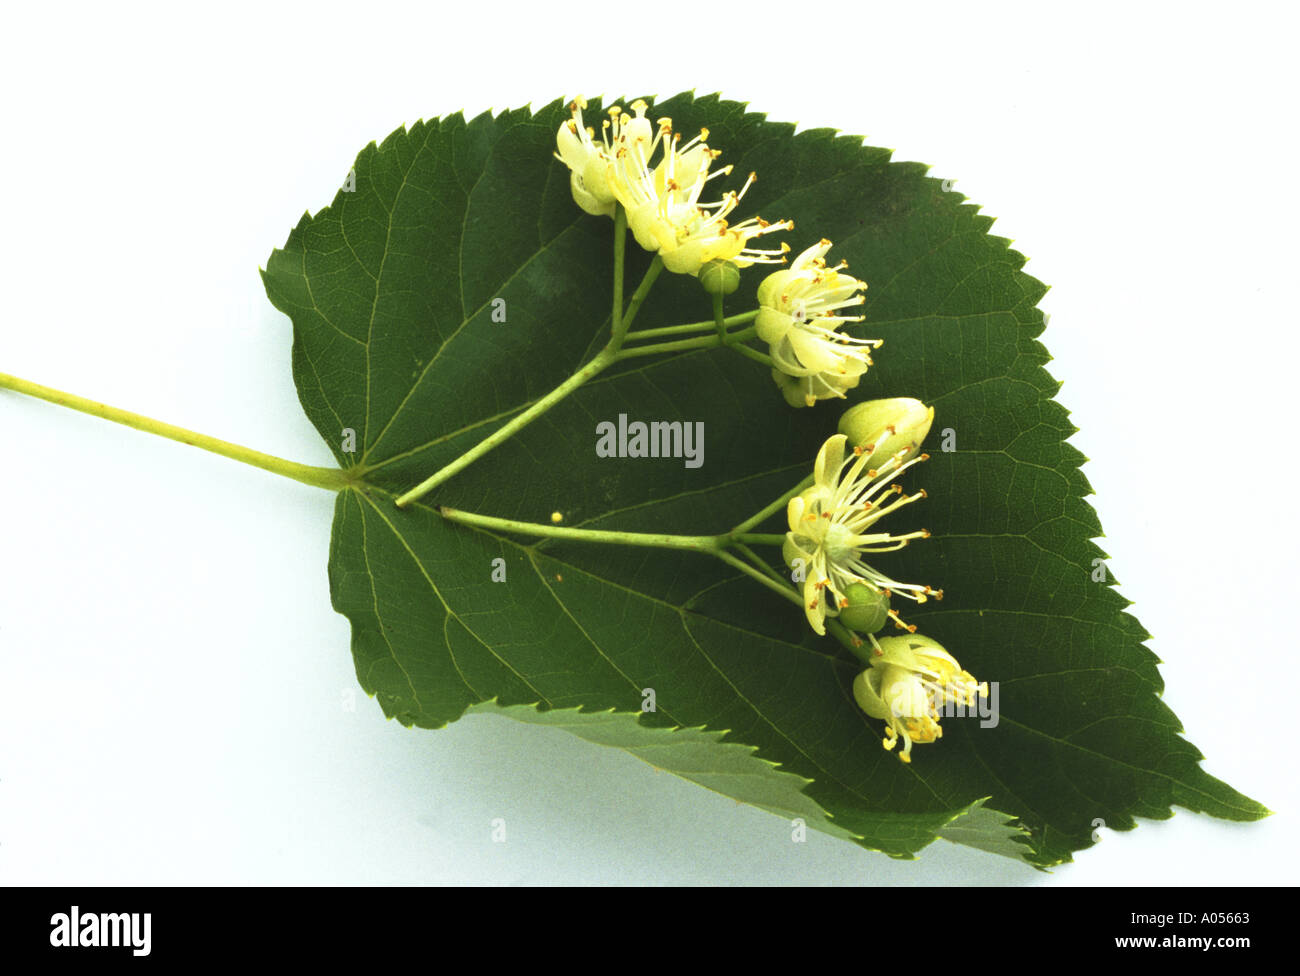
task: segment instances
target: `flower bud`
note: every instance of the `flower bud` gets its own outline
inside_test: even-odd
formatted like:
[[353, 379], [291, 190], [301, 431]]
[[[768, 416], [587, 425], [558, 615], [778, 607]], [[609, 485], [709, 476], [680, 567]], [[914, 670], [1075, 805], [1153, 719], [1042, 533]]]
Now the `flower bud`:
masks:
[[844, 625], [850, 629], [862, 633], [876, 633], [887, 623], [890, 606], [888, 593], [863, 583], [855, 583], [845, 588], [844, 595], [849, 604], [840, 610], [839, 618]]
[[712, 295], [729, 295], [737, 290], [740, 280], [739, 268], [731, 261], [720, 259], [715, 259], [704, 264], [698, 272], [698, 278], [705, 291]]
[[916, 453], [931, 428], [934, 411], [918, 400], [911, 398], [893, 398], [867, 401], [858, 404], [845, 411], [839, 422], [838, 430], [847, 436], [850, 445], [870, 450], [872, 455], [882, 461], [901, 452], [905, 452], [900, 461]]

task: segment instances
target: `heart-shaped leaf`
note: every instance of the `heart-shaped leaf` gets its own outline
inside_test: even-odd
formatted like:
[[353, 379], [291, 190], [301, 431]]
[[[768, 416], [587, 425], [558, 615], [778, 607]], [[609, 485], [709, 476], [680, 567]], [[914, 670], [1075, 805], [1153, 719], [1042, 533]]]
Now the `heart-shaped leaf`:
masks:
[[[860, 667], [835, 641], [813, 638], [801, 613], [746, 578], [704, 555], [526, 539], [447, 523], [437, 504], [508, 518], [606, 529], [722, 533], [802, 479], [843, 404], [792, 411], [762, 368], [723, 349], [632, 360], [612, 368], [418, 504], [399, 510], [393, 500], [550, 391], [591, 357], [609, 336], [613, 224], [574, 205], [567, 169], [551, 157], [564, 106], [418, 123], [362, 150], [353, 177], [328, 208], [301, 221], [263, 273], [270, 299], [294, 321], [294, 374], [305, 411], [356, 482], [338, 496], [330, 568], [334, 606], [351, 620], [358, 678], [388, 714], [407, 724], [436, 728], [485, 703], [535, 722], [560, 709], [570, 730], [612, 710], [587, 737], [645, 751], [678, 737], [684, 760], [663, 767], [895, 856], [909, 856], [938, 836], [1052, 865], [1091, 843], [1094, 819], [1127, 830], [1137, 816], [1168, 818], [1173, 804], [1231, 819], [1257, 819], [1268, 811], [1207, 774], [1170, 709], [1145, 634], [1108, 578], [1079, 453], [1065, 443], [1073, 429], [1046, 368], [1040, 283], [1021, 272], [1024, 259], [988, 231], [992, 221], [915, 166], [828, 130], [795, 131], [729, 101], [679, 96], [655, 106], [680, 132], [707, 126], [725, 161], [761, 177], [743, 200], [749, 213], [796, 221], [787, 239], [796, 251], [824, 236], [869, 286], [861, 334], [886, 340], [855, 396], [916, 396], [936, 406], [933, 458], [906, 476], [930, 496], [907, 515], [935, 537], [879, 561], [889, 575], [942, 586], [947, 596], [908, 615], [997, 691], [997, 716], [945, 719], [943, 740], [917, 749], [909, 767], [881, 748], [881, 725], [857, 708], [849, 686]], [[598, 457], [596, 425], [620, 418], [704, 423], [703, 460]], [[709, 300], [693, 278], [664, 274], [640, 313], [638, 329], [709, 318]], [[749, 310], [762, 268], [745, 271], [727, 313]], [[629, 244], [629, 280], [634, 283], [649, 257]], [[741, 754], [751, 762], [728, 791], [727, 772]]]

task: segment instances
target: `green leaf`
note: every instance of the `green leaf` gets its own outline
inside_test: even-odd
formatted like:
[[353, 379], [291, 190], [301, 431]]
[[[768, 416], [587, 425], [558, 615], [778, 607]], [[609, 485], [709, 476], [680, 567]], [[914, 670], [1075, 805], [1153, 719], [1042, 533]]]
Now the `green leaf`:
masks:
[[[541, 709], [525, 705], [503, 706], [492, 700], [469, 707], [467, 713], [497, 714], [530, 724], [563, 730], [592, 743], [622, 749], [662, 771], [668, 771], [721, 794], [841, 838], [859, 840], [858, 836], [839, 828], [803, 790], [810, 781], [780, 770], [777, 766], [754, 755], [755, 748], [727, 741], [722, 733], [705, 730], [647, 726], [634, 714], [610, 711], [590, 713], [574, 709]], [[1028, 832], [1009, 823], [1007, 816], [988, 809], [981, 800], [947, 817], [922, 818], [881, 815], [874, 833], [907, 832], [899, 846], [907, 846], [907, 841], [924, 844], [936, 832], [941, 838], [1014, 858], [1023, 856]]]
[[975, 803], [961, 816], [944, 826], [937, 834], [940, 838], [995, 854], [1020, 859], [1024, 857], [1031, 842], [1030, 831], [1016, 823], [1014, 819], [985, 806], [987, 797]]
[[[508, 518], [599, 528], [699, 534], [725, 531], [802, 479], [840, 412], [836, 405], [791, 411], [762, 367], [722, 349], [631, 361], [611, 369], [417, 505], [399, 511], [392, 502], [578, 369], [606, 341], [611, 300], [612, 222], [582, 214], [570, 197], [567, 170], [551, 156], [563, 106], [417, 123], [358, 155], [355, 189], [299, 223], [263, 273], [270, 300], [294, 321], [294, 376], [307, 415], [359, 483], [338, 498], [330, 563], [333, 605], [351, 621], [358, 678], [388, 714], [407, 724], [437, 728], [485, 702], [554, 710], [640, 714], [643, 689], [654, 688], [658, 710], [619, 730], [628, 749], [653, 748], [671, 727], [717, 755], [702, 767], [724, 770], [733, 744], [805, 783], [806, 796], [863, 846], [907, 857], [938, 836], [1052, 865], [1091, 843], [1094, 819], [1128, 830], [1138, 817], [1169, 818], [1172, 805], [1243, 821], [1268, 811], [1209, 775], [1164, 702], [1156, 661], [1111, 579], [1096, 583], [1101, 527], [1084, 497], [1090, 493], [1041, 343], [1043, 285], [1021, 272], [1024, 259], [988, 231], [992, 221], [915, 166], [827, 130], [794, 131], [732, 102], [681, 95], [655, 107], [685, 133], [704, 125], [738, 173], [759, 172], [742, 214], [795, 219], [788, 241], [796, 251], [825, 236], [870, 286], [861, 334], [886, 339], [856, 397], [913, 395], [936, 405], [935, 433], [956, 443], [906, 476], [930, 495], [890, 529], [931, 528], [935, 538], [879, 560], [890, 575], [943, 587], [947, 596], [908, 615], [982, 680], [999, 683], [999, 722], [946, 718], [941, 742], [916, 748], [910, 767], [881, 749], [881, 728], [854, 705], [849, 686], [859, 667], [835, 642], [813, 638], [798, 610], [707, 556], [510, 537], [445, 523], [434, 504]], [[705, 422], [705, 461], [597, 458], [595, 424], [623, 414], [642, 420]], [[664, 274], [640, 313], [637, 329], [709, 318], [709, 299], [693, 279]], [[750, 309], [762, 268], [746, 270], [726, 312]], [[629, 290], [649, 259], [629, 242]], [[345, 430], [356, 432], [357, 452], [345, 453]]]
[[522, 722], [566, 731], [593, 744], [620, 748], [660, 770], [667, 771], [719, 793], [773, 813], [784, 818], [802, 820], [806, 825], [838, 837], [852, 839], [856, 836], [837, 827], [803, 789], [810, 782], [754, 755], [755, 747], [726, 741], [722, 732], [644, 725], [634, 713], [612, 711], [585, 712], [575, 708], [540, 709], [526, 705], [501, 706], [494, 701], [472, 705], [467, 712], [497, 714]]

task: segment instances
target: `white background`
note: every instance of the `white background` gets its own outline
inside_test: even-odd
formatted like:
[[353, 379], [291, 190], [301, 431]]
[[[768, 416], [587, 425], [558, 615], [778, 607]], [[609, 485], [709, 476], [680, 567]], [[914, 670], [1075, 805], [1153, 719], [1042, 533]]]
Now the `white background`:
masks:
[[[357, 693], [345, 620], [330, 609], [325, 574], [332, 496], [232, 462], [12, 394], [0, 393], [0, 873], [4, 883], [824, 882], [914, 884], [1290, 883], [1294, 881], [1295, 520], [1297, 176], [1293, 13], [1285, 5], [1001, 4], [572, 4], [556, 7], [369, 3], [211, 6], [209, 13], [139, 7], [18, 6], [6, 11], [2, 47], [0, 369], [302, 462], [331, 463], [297, 403], [289, 371], [290, 323], [266, 303], [256, 270], [302, 214], [329, 202], [359, 147], [416, 118], [545, 103], [563, 93], [721, 92], [781, 119], [856, 132], [954, 180], [1031, 259], [1027, 270], [1050, 284], [1048, 343], [1108, 536], [1102, 544], [1165, 664], [1166, 694], [1216, 774], [1280, 812], [1261, 824], [1238, 826], [1187, 813], [1117, 834], [1050, 874], [939, 842], [915, 862], [897, 862], [818, 835], [792, 845], [787, 823], [563, 734], [477, 716], [437, 732], [403, 730]], [[490, 821], [506, 819], [507, 843], [490, 842]]]

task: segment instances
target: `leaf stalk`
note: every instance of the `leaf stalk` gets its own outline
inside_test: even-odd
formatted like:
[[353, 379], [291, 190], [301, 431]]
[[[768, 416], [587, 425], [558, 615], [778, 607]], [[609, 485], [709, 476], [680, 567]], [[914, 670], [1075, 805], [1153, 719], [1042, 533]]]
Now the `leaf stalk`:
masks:
[[290, 461], [171, 424], [6, 374], [0, 372], [0, 388], [7, 389], [135, 429], [185, 444], [271, 472], [298, 482], [333, 491], [338, 491], [359, 483], [364, 470], [360, 467], [334, 468], [312, 466]]

